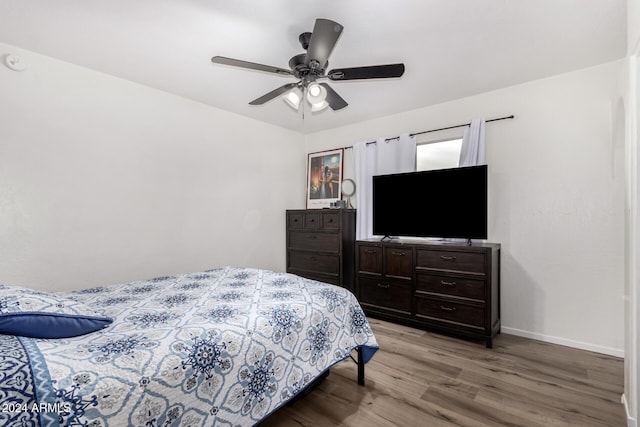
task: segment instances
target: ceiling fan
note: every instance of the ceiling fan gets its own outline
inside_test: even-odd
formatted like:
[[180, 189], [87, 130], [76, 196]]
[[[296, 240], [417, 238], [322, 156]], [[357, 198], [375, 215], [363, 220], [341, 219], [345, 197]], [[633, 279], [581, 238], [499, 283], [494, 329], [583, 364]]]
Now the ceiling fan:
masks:
[[298, 54], [289, 60], [289, 69], [280, 68], [221, 56], [215, 56], [210, 60], [214, 63], [261, 71], [286, 76], [295, 77], [299, 81], [292, 83], [288, 83], [250, 102], [249, 105], [261, 105], [281, 95], [286, 94], [284, 100], [295, 109], [298, 109], [305, 93], [312, 111], [319, 111], [329, 106], [334, 110], [340, 110], [348, 105], [346, 101], [326, 83], [320, 83], [316, 81], [327, 78], [333, 81], [342, 81], [401, 77], [406, 69], [402, 63], [382, 65], [334, 69], [327, 72], [328, 58], [333, 50], [343, 30], [343, 26], [336, 22], [326, 19], [317, 19], [312, 33], [306, 32], [299, 35], [299, 40], [306, 53]]

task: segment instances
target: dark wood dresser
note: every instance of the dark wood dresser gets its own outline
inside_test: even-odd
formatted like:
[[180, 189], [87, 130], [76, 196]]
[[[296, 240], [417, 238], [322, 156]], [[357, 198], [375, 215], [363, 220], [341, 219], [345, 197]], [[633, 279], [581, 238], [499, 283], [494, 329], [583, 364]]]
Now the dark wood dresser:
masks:
[[356, 295], [367, 315], [422, 328], [456, 334], [485, 341], [486, 347], [491, 348], [493, 339], [500, 329], [500, 244], [482, 243], [470, 245], [432, 242], [394, 240], [384, 242], [373, 240], [356, 241]]
[[355, 261], [354, 256], [356, 213], [355, 209], [313, 209], [309, 210], [286, 210], [286, 254], [287, 272], [341, 286], [354, 292], [354, 275]]

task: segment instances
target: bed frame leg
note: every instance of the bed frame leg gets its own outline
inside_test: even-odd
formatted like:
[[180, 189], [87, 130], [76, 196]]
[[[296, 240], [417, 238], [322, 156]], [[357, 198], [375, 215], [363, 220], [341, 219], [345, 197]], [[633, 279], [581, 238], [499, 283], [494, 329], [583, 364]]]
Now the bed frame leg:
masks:
[[362, 352], [362, 347], [358, 347], [357, 350], [357, 383], [360, 385], [364, 386], [364, 362]]

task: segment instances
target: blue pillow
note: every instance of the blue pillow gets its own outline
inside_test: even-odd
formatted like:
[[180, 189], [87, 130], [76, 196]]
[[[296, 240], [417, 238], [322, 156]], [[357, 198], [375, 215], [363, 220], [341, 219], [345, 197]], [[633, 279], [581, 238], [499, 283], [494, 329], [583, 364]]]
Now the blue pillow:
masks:
[[36, 338], [66, 338], [82, 335], [102, 329], [112, 323], [112, 318], [101, 316], [83, 303], [51, 293], [16, 286], [0, 285], [0, 334], [15, 335]]

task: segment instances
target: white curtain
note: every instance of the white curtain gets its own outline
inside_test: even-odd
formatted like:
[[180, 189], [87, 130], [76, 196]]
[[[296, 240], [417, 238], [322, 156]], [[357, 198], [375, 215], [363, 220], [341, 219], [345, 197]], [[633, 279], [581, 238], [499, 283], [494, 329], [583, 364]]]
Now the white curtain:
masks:
[[396, 140], [387, 141], [383, 138], [378, 138], [375, 144], [362, 141], [353, 144], [353, 152], [355, 175], [355, 179], [358, 190], [356, 194], [357, 211], [356, 234], [356, 239], [366, 239], [372, 237], [373, 224], [372, 205], [372, 176], [378, 175], [415, 171], [416, 146], [416, 137], [405, 133]]
[[460, 167], [486, 164], [485, 151], [485, 122], [484, 118], [474, 118], [465, 130], [461, 147], [459, 162]]

